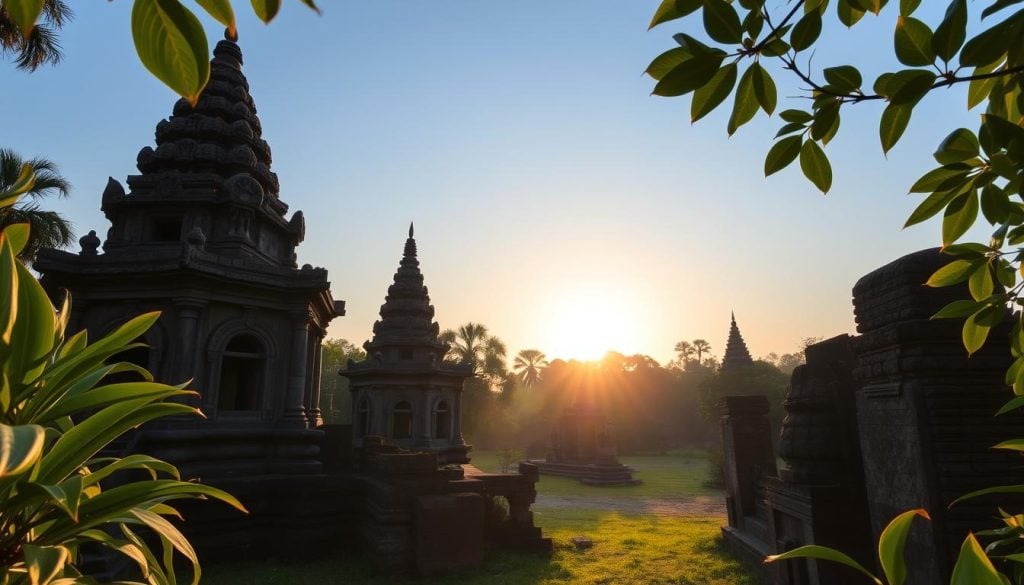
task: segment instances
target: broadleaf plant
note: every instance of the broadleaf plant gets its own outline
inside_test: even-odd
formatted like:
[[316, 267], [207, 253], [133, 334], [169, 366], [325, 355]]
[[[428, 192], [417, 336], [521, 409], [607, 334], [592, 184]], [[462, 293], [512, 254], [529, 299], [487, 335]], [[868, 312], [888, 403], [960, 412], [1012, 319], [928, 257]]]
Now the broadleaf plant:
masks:
[[[146, 455], [99, 456], [114, 439], [131, 429], [166, 415], [202, 415], [197, 409], [176, 400], [196, 394], [192, 391], [152, 381], [152, 376], [138, 365], [110, 361], [118, 354], [138, 345], [132, 342], [152, 326], [160, 315], [152, 312], [131, 320], [90, 345], [84, 332], [66, 337], [70, 298], [57, 311], [40, 284], [16, 256], [28, 240], [27, 224], [15, 224], [0, 231], [0, 583], [7, 585], [95, 582], [80, 572], [81, 546], [91, 544], [122, 554], [136, 564], [146, 584], [175, 585], [175, 551], [192, 564], [193, 583], [197, 583], [201, 574], [198, 558], [187, 540], [166, 517], [180, 517], [170, 503], [177, 499], [213, 498], [245, 512], [240, 502], [220, 489], [182, 480], [174, 466]], [[14, 186], [0, 193], [0, 206], [10, 206], [32, 187], [33, 179], [29, 168]], [[109, 382], [109, 375], [135, 371], [138, 382]], [[106, 480], [123, 472], [148, 474], [149, 479], [132, 480], [122, 474], [114, 485]], [[155, 555], [150, 543], [159, 544], [163, 552]]]

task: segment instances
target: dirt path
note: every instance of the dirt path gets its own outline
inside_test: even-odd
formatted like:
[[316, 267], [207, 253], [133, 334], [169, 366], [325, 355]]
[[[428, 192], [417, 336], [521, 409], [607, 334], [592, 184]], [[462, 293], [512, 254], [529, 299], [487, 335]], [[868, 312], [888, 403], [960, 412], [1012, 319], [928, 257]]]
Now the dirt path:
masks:
[[633, 515], [651, 514], [661, 516], [702, 516], [725, 515], [725, 503], [723, 497], [697, 496], [693, 498], [683, 499], [650, 498], [613, 496], [576, 496], [572, 497], [554, 496], [539, 494], [533, 508], [552, 508], [557, 509], [578, 508], [599, 509]]

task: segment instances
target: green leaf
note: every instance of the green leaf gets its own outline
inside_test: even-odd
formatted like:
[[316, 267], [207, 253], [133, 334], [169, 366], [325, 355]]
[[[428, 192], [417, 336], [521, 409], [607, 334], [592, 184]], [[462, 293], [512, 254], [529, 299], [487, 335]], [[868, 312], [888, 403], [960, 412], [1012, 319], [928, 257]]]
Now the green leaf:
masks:
[[825, 80], [836, 89], [844, 93], [849, 93], [859, 88], [863, 82], [862, 77], [857, 68], [848, 65], [825, 68], [824, 73]]
[[885, 88], [886, 94], [890, 99], [890, 103], [899, 105], [915, 103], [931, 89], [937, 75], [931, 71], [923, 69], [908, 69], [896, 73], [888, 79]]
[[702, 87], [695, 90], [691, 104], [691, 122], [696, 122], [712, 111], [724, 101], [732, 91], [737, 79], [737, 66], [734, 62], [721, 68], [709, 82]]
[[948, 135], [942, 142], [937, 150], [933, 155], [937, 162], [944, 165], [968, 160], [979, 155], [979, 141], [975, 134], [971, 131], [965, 128], [959, 128]]
[[809, 558], [825, 560], [839, 563], [855, 569], [868, 577], [871, 581], [877, 585], [884, 585], [881, 581], [853, 559], [847, 555], [839, 551], [829, 548], [817, 545], [805, 545], [778, 555], [770, 555], [765, 558], [765, 563], [770, 563], [782, 560], [797, 558]]
[[705, 30], [712, 39], [721, 43], [730, 44], [740, 43], [742, 39], [742, 27], [738, 14], [732, 5], [724, 0], [704, 0], [703, 20]]
[[802, 144], [802, 136], [791, 136], [782, 139], [775, 143], [769, 151], [764, 164], [765, 177], [769, 176], [791, 164], [797, 157], [800, 153]]
[[991, 296], [994, 290], [994, 282], [990, 268], [987, 264], [981, 264], [971, 275], [968, 280], [969, 290], [972, 296], [975, 301], [981, 301]]
[[700, 8], [703, 4], [702, 0], [662, 0], [653, 18], [649, 25], [649, 29], [666, 22], [687, 16]]
[[984, 552], [974, 535], [969, 533], [962, 546], [950, 581], [950, 585], [1005, 585], [1004, 581]]
[[747, 69], [741, 77], [734, 98], [734, 106], [730, 119], [728, 123], [727, 130], [730, 136], [740, 127], [751, 120], [756, 113], [759, 107], [759, 103], [755, 94], [753, 85], [753, 72], [752, 67]]
[[921, 2], [921, 0], [900, 0], [900, 16], [911, 16], [913, 12], [917, 9]]
[[813, 121], [813, 115], [805, 111], [792, 109], [781, 111], [780, 116], [784, 121], [792, 123], [805, 123]]
[[1024, 493], [1024, 485], [1010, 485], [990, 487], [974, 491], [959, 497], [950, 504], [951, 507], [965, 500], [972, 499], [989, 495], [1000, 494], [1020, 494]]
[[39, 546], [27, 544], [24, 547], [24, 556], [30, 584], [35, 585], [45, 585], [63, 574], [66, 563], [68, 563], [70, 554], [67, 548], [63, 546]]
[[813, 140], [809, 140], [803, 143], [800, 153], [800, 166], [805, 176], [820, 190], [825, 194], [830, 190], [832, 182], [832, 171], [831, 166], [826, 156], [820, 147]]
[[22, 253], [30, 238], [30, 223], [18, 223], [16, 224], [11, 224], [3, 228], [3, 234], [10, 242], [12, 252], [16, 255]]
[[1001, 224], [1006, 221], [1012, 209], [1009, 197], [1004, 190], [991, 184], [983, 188], [981, 194], [981, 209], [986, 219], [990, 224], [995, 225]]
[[3, 0], [2, 5], [3, 10], [7, 13], [20, 30], [23, 37], [29, 37], [42, 11], [45, 4], [44, 0]]
[[944, 287], [953, 285], [966, 281], [977, 266], [977, 261], [974, 262], [962, 259], [958, 259], [953, 261], [939, 269], [931, 275], [925, 284], [931, 287]]
[[946, 12], [943, 20], [936, 29], [931, 41], [934, 53], [945, 62], [949, 62], [952, 58], [963, 45], [966, 37], [966, 27], [968, 18], [966, 0], [952, 0]]
[[269, 24], [277, 14], [279, 12], [281, 5], [281, 0], [250, 0], [257, 17], [265, 23]]
[[822, 27], [822, 20], [820, 11], [813, 10], [806, 13], [794, 27], [790, 36], [790, 44], [796, 52], [802, 51], [813, 45], [820, 35]]
[[752, 78], [754, 93], [760, 106], [769, 116], [774, 112], [777, 102], [777, 92], [775, 84], [772, 78], [764, 68], [758, 62], [754, 62], [748, 71], [752, 71]]
[[682, 62], [662, 77], [654, 89], [653, 94], [668, 97], [672, 97], [687, 94], [707, 84], [717, 73], [724, 58], [724, 54], [697, 54], [693, 57]]
[[0, 478], [7, 477], [24, 473], [34, 465], [42, 455], [45, 441], [45, 430], [39, 425], [27, 425], [11, 426], [0, 424]]
[[978, 34], [966, 42], [960, 53], [960, 65], [967, 67], [977, 67], [989, 64], [995, 61], [1007, 52], [1010, 41], [1018, 39], [1021, 27], [1024, 23], [1021, 18], [1014, 18], [1022, 13], [1019, 12], [1009, 18]]
[[676, 47], [663, 53], [657, 57], [650, 63], [644, 72], [656, 80], [660, 80], [670, 71], [687, 59], [692, 57], [692, 53], [687, 49], [683, 47]]
[[[997, 80], [994, 76], [989, 78], [973, 79], [970, 81], [968, 91], [968, 109], [972, 109], [984, 100], [988, 98]], [[971, 73], [971, 77], [983, 76], [994, 71], [1004, 62], [1001, 57], [992, 63], [975, 68]]]
[[963, 326], [962, 337], [963, 344], [969, 355], [972, 355], [980, 349], [984, 344], [990, 331], [991, 327], [978, 322], [978, 314], [967, 318]]
[[930, 193], [936, 191], [951, 189], [967, 181], [968, 175], [972, 169], [968, 166], [963, 164], [952, 164], [943, 166], [928, 172], [912, 185], [910, 192], [915, 193]]
[[811, 137], [815, 140], [821, 140], [823, 144], [827, 144], [831, 137], [838, 129], [840, 121], [840, 102], [837, 100], [832, 100], [819, 108], [815, 113], [815, 119], [811, 126], [810, 133]]
[[[997, 411], [996, 416], [1002, 415], [1008, 412], [1024, 407], [1024, 396], [1017, 396], [1006, 403]], [[1020, 359], [1014, 364], [1020, 367], [1024, 364]]]
[[982, 11], [982, 19], [986, 18], [992, 14], [1006, 8], [1020, 3], [1024, 0], [998, 0]]
[[947, 207], [943, 218], [942, 235], [943, 246], [947, 246], [953, 243], [965, 234], [968, 229], [974, 224], [980, 208], [978, 198], [973, 191], [961, 194], [954, 198]]
[[913, 109], [911, 104], [898, 105], [896, 104], [889, 104], [883, 112], [880, 121], [880, 137], [883, 153], [887, 153], [897, 143], [904, 133], [910, 121]]
[[132, 32], [136, 50], [143, 64], [151, 73], [194, 106], [209, 78], [209, 51], [205, 32], [199, 20], [176, 0], [136, 0], [133, 5], [132, 16]]
[[227, 27], [229, 35], [233, 38], [237, 38], [237, 30], [234, 12], [229, 0], [196, 0], [197, 3], [212, 17], [220, 23]]
[[300, 2], [309, 8], [313, 10], [318, 14], [322, 14], [320, 8], [315, 4], [314, 0], [300, 0]]
[[932, 47], [932, 40], [933, 34], [930, 28], [923, 22], [912, 17], [899, 16], [897, 22], [894, 38], [895, 53], [899, 61], [905, 65], [912, 66], [923, 66], [932, 64], [935, 60], [935, 53]]
[[919, 516], [926, 519], [930, 519], [925, 509], [915, 509], [903, 513], [895, 517], [885, 528], [879, 538], [878, 547], [878, 556], [882, 570], [890, 585], [903, 585], [906, 579], [907, 571], [904, 555], [905, 543], [914, 519]]
[[911, 214], [904, 225], [904, 228], [912, 226], [927, 220], [934, 216], [940, 211], [942, 211], [957, 194], [957, 191], [937, 191], [929, 195]]
[[[1020, 438], [1004, 441], [993, 446], [992, 449], [999, 449], [1017, 451], [1024, 451], [1024, 439]], [[1024, 397], [1017, 397], [1023, 401]]]
[[857, 23], [864, 16], [865, 11], [853, 6], [850, 0], [839, 0], [837, 4], [837, 13], [840, 20], [846, 27], [851, 27]]
[[960, 299], [949, 303], [933, 315], [930, 319], [957, 318], [965, 318], [979, 311], [984, 305], [974, 301], [964, 299]]

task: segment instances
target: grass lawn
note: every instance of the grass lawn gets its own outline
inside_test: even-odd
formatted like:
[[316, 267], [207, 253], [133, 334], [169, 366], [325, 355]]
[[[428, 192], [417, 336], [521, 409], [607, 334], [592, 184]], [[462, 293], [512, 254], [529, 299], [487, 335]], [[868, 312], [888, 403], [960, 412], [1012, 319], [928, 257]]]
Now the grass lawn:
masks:
[[[287, 585], [356, 584], [483, 585], [600, 584], [757, 585], [756, 579], [739, 563], [722, 551], [719, 527], [725, 522], [720, 514], [685, 516], [660, 514], [656, 510], [635, 513], [636, 505], [620, 510], [616, 503], [721, 498], [721, 493], [703, 487], [707, 462], [696, 453], [683, 454], [621, 458], [624, 463], [637, 469], [634, 476], [645, 481], [641, 486], [605, 488], [580, 485], [575, 480], [543, 476], [538, 486], [540, 498], [534, 507], [536, 523], [556, 542], [553, 557], [502, 553], [488, 555], [482, 567], [474, 572], [433, 579], [402, 580], [378, 576], [363, 559], [337, 558], [299, 565], [268, 563], [209, 566], [202, 582], [209, 585]], [[473, 453], [474, 464], [485, 470], [498, 470], [494, 453]], [[581, 534], [593, 540], [594, 548], [577, 552], [568, 539]], [[574, 496], [591, 507], [565, 504]]]

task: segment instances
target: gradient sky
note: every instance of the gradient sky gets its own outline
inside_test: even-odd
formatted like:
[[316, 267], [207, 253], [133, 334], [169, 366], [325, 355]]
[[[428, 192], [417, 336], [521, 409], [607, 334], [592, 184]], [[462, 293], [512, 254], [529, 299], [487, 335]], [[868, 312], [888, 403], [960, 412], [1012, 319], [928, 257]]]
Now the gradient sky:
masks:
[[[485, 324], [515, 351], [535, 346], [553, 357], [587, 357], [604, 347], [670, 360], [677, 340], [706, 338], [720, 357], [733, 309], [752, 354], [795, 351], [802, 338], [854, 331], [850, 292], [858, 277], [904, 254], [939, 242], [937, 222], [900, 230], [919, 198], [905, 194], [911, 182], [934, 165], [929, 153], [953, 127], [976, 125], [977, 112], [966, 113], [963, 89], [938, 92], [917, 109], [905, 139], [885, 159], [877, 142], [881, 103], [845, 109], [840, 135], [828, 147], [836, 175], [832, 193], [823, 197], [793, 167], [766, 180], [762, 160], [781, 121], [761, 116], [729, 139], [724, 130], [731, 102], [694, 126], [689, 123], [689, 98], [651, 98], [652, 81], [640, 74], [653, 57], [674, 46], [672, 32], [697, 32], [700, 22], [672, 23], [645, 31], [658, 0], [519, 0], [515, 2], [379, 0], [355, 2], [324, 1], [321, 17], [290, 1], [269, 28], [255, 21], [247, 2], [236, 1], [245, 67], [287, 203], [306, 214], [307, 236], [298, 261], [328, 268], [334, 297], [348, 301], [348, 314], [331, 325], [330, 334], [360, 343], [367, 338], [398, 262], [409, 221], [415, 221], [421, 263], [442, 328], [474, 320]], [[76, 188], [70, 199], [52, 204], [72, 219], [79, 234], [108, 228], [98, 206], [108, 175], [124, 181], [140, 148], [152, 144], [155, 124], [169, 115], [176, 96], [147, 74], [133, 52], [129, 0], [112, 2], [71, 2], [78, 16], [62, 35], [67, 61], [31, 75], [0, 65], [4, 125], [0, 145], [54, 160]], [[817, 48], [814, 65], [858, 64], [868, 80], [897, 66], [890, 57], [895, 9], [850, 32], [837, 28], [835, 41]], [[799, 95], [797, 85], [780, 85], [780, 98]], [[218, 26], [207, 19], [212, 44], [220, 35]], [[929, 2], [933, 16], [945, 8]]]

